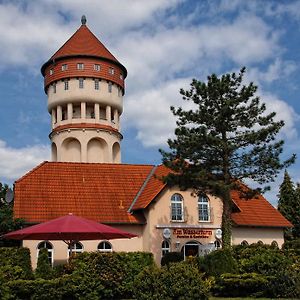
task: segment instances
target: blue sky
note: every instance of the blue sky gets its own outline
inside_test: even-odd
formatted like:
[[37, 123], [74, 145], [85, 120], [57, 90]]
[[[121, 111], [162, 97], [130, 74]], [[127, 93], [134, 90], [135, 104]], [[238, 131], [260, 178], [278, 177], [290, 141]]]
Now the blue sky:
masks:
[[[158, 164], [161, 160], [158, 148], [165, 147], [167, 138], [173, 135], [175, 120], [169, 110], [170, 105], [182, 105], [182, 101], [178, 92], [181, 87], [187, 87], [193, 78], [203, 80], [211, 73], [221, 74], [238, 70], [243, 66], [248, 67], [246, 82], [253, 81], [259, 86], [258, 94], [267, 105], [269, 111], [276, 110], [278, 119], [283, 119], [286, 124], [279, 136], [286, 141], [283, 157], [287, 157], [292, 153], [300, 154], [299, 122], [300, 110], [298, 100], [300, 93], [300, 1], [262, 1], [226, 0], [222, 1], [146, 0], [125, 0], [95, 1], [59, 0], [21, 1], [0, 1], [0, 72], [1, 120], [0, 143], [0, 180], [10, 184], [42, 161], [50, 159], [50, 148], [48, 136], [50, 129], [50, 116], [47, 111], [47, 100], [43, 90], [43, 79], [40, 73], [40, 67], [79, 27], [82, 13], [87, 16], [87, 25], [94, 33], [126, 67], [128, 72], [124, 102], [124, 112], [121, 118], [122, 130], [124, 137], [122, 144], [122, 162], [127, 163], [145, 163]], [[282, 180], [282, 173], [272, 185], [272, 191], [266, 195], [269, 201], [275, 205], [277, 200], [278, 186]], [[300, 163], [298, 159], [296, 164], [288, 168], [293, 180], [300, 182]]]

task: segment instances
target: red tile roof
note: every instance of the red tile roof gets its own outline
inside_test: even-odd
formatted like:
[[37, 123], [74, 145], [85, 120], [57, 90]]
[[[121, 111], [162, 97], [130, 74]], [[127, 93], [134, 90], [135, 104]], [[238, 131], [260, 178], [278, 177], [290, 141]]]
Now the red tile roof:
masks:
[[[147, 208], [150, 204], [166, 186], [159, 178], [168, 174], [169, 170], [162, 165], [156, 167], [152, 165], [137, 165], [92, 163], [44, 162], [18, 180], [15, 185], [15, 200], [14, 209], [15, 217], [24, 219], [28, 222], [36, 223], [46, 221], [70, 213], [104, 223], [124, 223], [141, 224], [146, 222], [140, 210]], [[257, 198], [247, 199], [241, 198], [238, 191], [232, 191], [231, 196], [239, 211], [232, 213], [232, 219], [235, 225], [240, 226], [281, 227], [288, 227], [293, 226], [260, 194]]]
[[250, 199], [246, 199], [241, 197], [239, 191], [231, 191], [231, 197], [233, 201], [237, 206], [240, 210], [240, 212], [232, 213], [232, 219], [235, 224], [241, 226], [250, 226], [273, 227], [292, 227], [292, 224], [285, 218], [281, 215], [279, 211], [272, 206], [262, 195], [258, 195]]
[[133, 215], [127, 212], [129, 207], [140, 188], [154, 166], [145, 165], [105, 164], [44, 162], [40, 165], [24, 176], [15, 183], [15, 196], [14, 213], [16, 218], [23, 218], [28, 222], [36, 223], [45, 221], [70, 213], [103, 223], [143, 223], [145, 220], [138, 213]]

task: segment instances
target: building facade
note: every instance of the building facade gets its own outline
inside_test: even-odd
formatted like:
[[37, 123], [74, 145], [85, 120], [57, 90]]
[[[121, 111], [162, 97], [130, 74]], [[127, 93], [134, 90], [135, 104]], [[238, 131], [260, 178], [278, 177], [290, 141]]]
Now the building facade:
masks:
[[[76, 244], [73, 251], [77, 252], [86, 251], [147, 251], [153, 253], [155, 260], [158, 264], [165, 253], [172, 251], [182, 252], [184, 256], [202, 255], [222, 246], [221, 242], [222, 200], [208, 193], [198, 195], [192, 190], [181, 191], [178, 187], [168, 187], [160, 178], [168, 174], [168, 170], [165, 166], [121, 164], [121, 145], [120, 119], [123, 109], [124, 81], [127, 75], [126, 69], [93, 34], [88, 28], [84, 16], [81, 26], [73, 35], [42, 67], [46, 92], [48, 99], [48, 110], [51, 116], [51, 132], [52, 162], [44, 162], [15, 182], [15, 194], [14, 211], [15, 217], [25, 219], [29, 225], [47, 221], [69, 213], [107, 224], [138, 235], [138, 237], [129, 240], [95, 241], [83, 241]], [[243, 199], [237, 191], [232, 191], [233, 211], [231, 218], [233, 223], [232, 244], [250, 243], [259, 242], [281, 246], [284, 242], [283, 229], [292, 225], [260, 195], [252, 199]], [[23, 245], [30, 249], [34, 268], [36, 265], [38, 252], [41, 247], [48, 248], [49, 258], [54, 265], [67, 260], [69, 252], [67, 245], [60, 241], [23, 241]]]

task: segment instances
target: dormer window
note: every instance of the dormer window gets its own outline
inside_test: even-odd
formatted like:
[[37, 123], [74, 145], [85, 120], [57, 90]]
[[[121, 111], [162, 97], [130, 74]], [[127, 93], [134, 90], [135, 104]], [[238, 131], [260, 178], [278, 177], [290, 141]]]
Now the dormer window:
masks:
[[83, 70], [84, 68], [84, 64], [82, 63], [77, 63], [77, 69], [79, 70]]
[[94, 64], [94, 70], [96, 71], [100, 71], [101, 69], [100, 64]]
[[171, 200], [171, 220], [174, 221], [184, 221], [183, 201], [183, 197], [180, 194], [176, 193], [172, 195]]
[[209, 200], [207, 196], [205, 195], [200, 195], [198, 199], [198, 207], [199, 221], [202, 222], [209, 222], [210, 220], [210, 213]]
[[110, 67], [109, 68], [109, 73], [110, 75], [114, 75], [114, 68]]
[[61, 68], [62, 71], [66, 71], [68, 69], [68, 65], [67, 64], [63, 64]]
[[49, 71], [49, 75], [53, 75], [54, 72], [53, 69], [50, 69]]
[[123, 75], [124, 74], [120, 73], [120, 79], [123, 80]]

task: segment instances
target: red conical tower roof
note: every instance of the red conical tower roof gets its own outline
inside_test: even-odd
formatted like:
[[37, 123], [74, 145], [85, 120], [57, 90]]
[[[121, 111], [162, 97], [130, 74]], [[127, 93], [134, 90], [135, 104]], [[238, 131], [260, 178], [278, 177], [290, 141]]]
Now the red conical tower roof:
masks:
[[81, 20], [82, 24], [79, 28], [65, 43], [42, 67], [41, 71], [44, 77], [44, 73], [47, 66], [55, 62], [55, 61], [70, 57], [78, 57], [82, 56], [87, 57], [93, 57], [98, 58], [112, 62], [117, 65], [124, 71], [124, 79], [127, 74], [127, 70], [112, 54], [99, 40], [89, 29], [86, 25], [86, 20], [84, 15]]
[[79, 28], [69, 39], [50, 59], [51, 60], [56, 59], [60, 57], [81, 55], [94, 56], [104, 58], [118, 62], [118, 61], [102, 43], [98, 39], [89, 29], [84, 23]]

